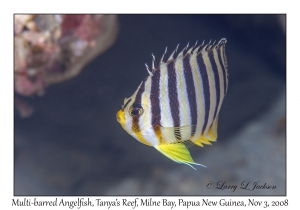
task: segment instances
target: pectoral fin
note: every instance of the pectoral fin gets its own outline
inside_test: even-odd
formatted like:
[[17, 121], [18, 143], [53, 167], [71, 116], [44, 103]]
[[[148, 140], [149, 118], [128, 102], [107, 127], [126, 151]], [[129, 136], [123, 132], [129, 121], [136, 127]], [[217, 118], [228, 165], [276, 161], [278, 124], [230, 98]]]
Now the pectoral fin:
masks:
[[154, 146], [156, 149], [167, 157], [176, 162], [182, 164], [182, 163], [185, 164], [189, 165], [191, 167], [196, 170], [191, 164], [198, 165], [205, 167], [207, 166], [205, 166], [194, 162], [190, 154], [190, 153], [186, 147], [183, 143], [176, 143], [172, 144], [163, 144], [155, 146]]
[[174, 127], [161, 127], [162, 137], [163, 141], [167, 144], [182, 142], [190, 139], [192, 134], [193, 134], [192, 131], [194, 131], [196, 127], [196, 125], [186, 125], [188, 126]]

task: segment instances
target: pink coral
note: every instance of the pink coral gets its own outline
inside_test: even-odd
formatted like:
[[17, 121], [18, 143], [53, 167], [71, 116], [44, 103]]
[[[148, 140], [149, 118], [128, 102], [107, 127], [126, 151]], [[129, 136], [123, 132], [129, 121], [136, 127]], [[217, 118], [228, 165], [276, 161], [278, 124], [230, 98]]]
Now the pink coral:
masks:
[[77, 14], [75, 15], [15, 15], [15, 23], [14, 27], [15, 39], [15, 56], [14, 60], [15, 64], [15, 92], [23, 96], [28, 96], [36, 94], [40, 95], [44, 92], [44, 88], [50, 84], [61, 82], [77, 75], [81, 70], [83, 66], [98, 54], [101, 53], [113, 43], [116, 37], [117, 31], [116, 15], [91, 15]]
[[15, 77], [15, 91], [19, 94], [20, 94], [24, 96], [29, 96], [36, 93], [41, 94], [43, 93], [43, 88], [44, 90], [45, 85], [42, 73], [41, 72], [36, 75], [33, 77], [28, 77], [27, 73], [24, 72], [26, 71], [22, 71], [22, 73], [16, 74]]

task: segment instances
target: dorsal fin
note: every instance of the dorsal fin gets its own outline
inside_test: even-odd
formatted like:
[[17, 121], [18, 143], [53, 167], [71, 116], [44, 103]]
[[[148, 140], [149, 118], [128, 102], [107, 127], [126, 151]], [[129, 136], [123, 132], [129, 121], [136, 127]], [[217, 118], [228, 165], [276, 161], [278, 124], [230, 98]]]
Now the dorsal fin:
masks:
[[226, 44], [227, 41], [226, 38], [222, 38], [218, 43], [218, 44], [215, 45], [216, 49], [220, 48], [221, 46]]
[[187, 52], [191, 52], [189, 53], [192, 54], [196, 48], [197, 46], [198, 40], [197, 40], [194, 46], [189, 49], [191, 50]]
[[[179, 43], [169, 57], [166, 62], [164, 60], [167, 52], [167, 48], [166, 46], [165, 51], [162, 56], [159, 63], [159, 67], [163, 63], [168, 65], [171, 61], [172, 62], [177, 59], [184, 56], [189, 55], [196, 53], [198, 55], [204, 52], [205, 51], [209, 53], [213, 50], [216, 49], [216, 50], [226, 43], [227, 42], [226, 38], [222, 38], [218, 43], [216, 43], [216, 39], [212, 44], [212, 40], [211, 40], [206, 44], [205, 45], [205, 40], [201, 43], [203, 44], [198, 45], [198, 39], [195, 44], [189, 48], [189, 42], [186, 47], [184, 47], [178, 54], [177, 52], [179, 45]], [[152, 62], [152, 70], [151, 72], [149, 68], [146, 63], [146, 66], [147, 70], [151, 76], [152, 76], [155, 71], [159, 69], [159, 68], [156, 63], [154, 55], [152, 54], [153, 59]]]
[[212, 44], [210, 39], [210, 42], [204, 45], [204, 43], [202, 43], [202, 44], [199, 49], [198, 47], [197, 50], [198, 54], [203, 53], [201, 52], [205, 51], [209, 53], [213, 50], [216, 49], [214, 50], [218, 50], [222, 45], [226, 44], [227, 41], [226, 38], [222, 38], [216, 45], [216, 41], [215, 40]]
[[186, 49], [186, 47], [184, 47], [180, 52], [177, 57], [178, 58], [183, 56], [184, 52]]
[[161, 58], [160, 63], [164, 62], [163, 59], [164, 61], [164, 56], [165, 56], [167, 52], [167, 48], [166, 46], [165, 51]]
[[[189, 48], [186, 52], [185, 54], [184, 52], [184, 56], [193, 54], [194, 50], [197, 49], [196, 46], [197, 48], [197, 42], [199, 41], [196, 41], [195, 45]], [[187, 45], [187, 47], [188, 47], [188, 46]], [[196, 50], [196, 51], [197, 51], [198, 50]]]
[[150, 76], [151, 75], [152, 77], [153, 74], [150, 70], [146, 62], [145, 64], [146, 68]]
[[152, 53], [153, 60], [152, 58], [152, 73], [153, 73], [158, 69], [156, 64], [155, 57]]
[[174, 56], [178, 49], [179, 45], [180, 44], [178, 44], [174, 51], [172, 53], [169, 57], [167, 61], [168, 62], [169, 62], [176, 58], [176, 56]]
[[183, 56], [185, 56], [187, 52], [189, 49], [188, 50], [189, 43], [189, 41], [187, 45], [184, 49], [183, 52]]

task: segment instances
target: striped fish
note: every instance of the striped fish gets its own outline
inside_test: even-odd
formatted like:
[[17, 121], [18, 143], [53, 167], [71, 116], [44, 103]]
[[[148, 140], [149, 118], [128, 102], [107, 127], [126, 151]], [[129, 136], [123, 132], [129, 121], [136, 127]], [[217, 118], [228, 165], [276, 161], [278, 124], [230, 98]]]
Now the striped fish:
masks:
[[225, 45], [227, 41], [224, 37], [217, 43], [202, 44], [197, 47], [197, 42], [192, 48], [187, 46], [179, 53], [177, 53], [178, 45], [169, 58], [165, 61], [166, 49], [157, 67], [153, 54], [152, 70], [145, 64], [150, 75], [143, 80], [133, 95], [129, 98], [125, 98], [123, 108], [117, 112], [117, 120], [126, 131], [137, 140], [149, 146], [152, 146], [167, 157], [176, 162], [186, 164], [195, 169], [191, 164], [202, 165], [194, 162], [187, 147], [191, 144], [195, 144], [203, 147], [203, 144], [209, 144], [217, 140], [217, 133], [218, 115], [224, 98], [227, 92], [228, 86], [228, 74], [227, 61], [225, 53]]

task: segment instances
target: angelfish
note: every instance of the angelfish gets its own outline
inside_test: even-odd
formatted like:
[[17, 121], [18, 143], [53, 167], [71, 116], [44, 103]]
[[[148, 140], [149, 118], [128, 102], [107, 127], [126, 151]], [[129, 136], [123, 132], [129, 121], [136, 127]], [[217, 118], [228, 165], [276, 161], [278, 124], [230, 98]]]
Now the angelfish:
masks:
[[165, 62], [166, 49], [158, 65], [156, 65], [155, 58], [152, 54], [152, 70], [146, 65], [149, 76], [143, 80], [132, 96], [124, 99], [124, 104], [121, 109], [116, 113], [117, 120], [126, 132], [142, 143], [152, 146], [167, 157], [176, 162], [182, 164], [186, 164], [195, 169], [191, 164], [202, 165], [194, 162], [187, 147], [191, 144], [195, 144], [203, 148], [203, 144], [209, 144], [217, 140], [217, 133], [218, 115], [224, 98], [227, 92], [228, 86], [228, 71], [225, 50], [226, 39], [222, 38], [218, 43], [212, 43], [197, 45], [197, 43], [191, 47], [186, 46], [181, 52], [177, 53], [178, 45]]

